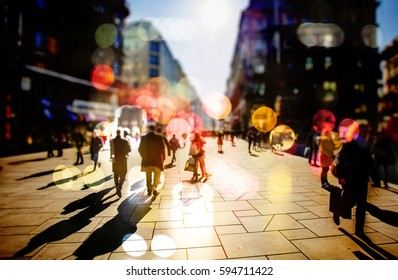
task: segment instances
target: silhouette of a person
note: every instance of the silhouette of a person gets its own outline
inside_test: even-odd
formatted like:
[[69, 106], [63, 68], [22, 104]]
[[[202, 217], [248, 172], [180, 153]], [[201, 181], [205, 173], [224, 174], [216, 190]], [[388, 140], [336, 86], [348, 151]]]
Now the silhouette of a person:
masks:
[[114, 179], [116, 191], [118, 196], [121, 197], [121, 192], [122, 188], [127, 172], [127, 163], [128, 155], [131, 150], [131, 148], [127, 140], [121, 138], [121, 131], [117, 130], [116, 134], [117, 134], [115, 138], [110, 141], [111, 153], [112, 168], [114, 175]]
[[76, 165], [83, 164], [84, 162], [83, 158], [82, 149], [86, 141], [83, 135], [80, 131], [77, 131], [74, 138], [75, 143], [77, 151], [77, 158], [75, 163], [73, 164]]
[[155, 126], [151, 125], [148, 128], [148, 133], [142, 136], [138, 149], [138, 151], [142, 159], [141, 164], [141, 171], [146, 173], [146, 180], [147, 192], [149, 196], [152, 195], [157, 196], [158, 192], [157, 187], [160, 182], [160, 178], [161, 174], [164, 169], [163, 165], [165, 157], [165, 144], [162, 136], [155, 133]]
[[[91, 159], [93, 160], [94, 164], [94, 170], [96, 170], [97, 165], [99, 156], [99, 152], [103, 145], [101, 138], [97, 136], [96, 132], [93, 132], [93, 136], [91, 141], [90, 148]], [[100, 163], [98, 165], [100, 168]]]
[[175, 134], [173, 134], [173, 135], [169, 142], [170, 143], [170, 147], [172, 154], [172, 159], [171, 163], [174, 163], [172, 162], [176, 161], [176, 152], [180, 147], [179, 140], [177, 139]]
[[[356, 211], [355, 215], [356, 219], [355, 226], [355, 234], [359, 237], [366, 237], [364, 233], [364, 229], [366, 209], [369, 177], [378, 185], [380, 185], [378, 178], [375, 174], [375, 170], [373, 165], [370, 151], [368, 147], [359, 145], [356, 140], [344, 143], [342, 149], [337, 157], [341, 163], [336, 166], [336, 174], [344, 190], [351, 190], [353, 201], [352, 205], [356, 204]], [[339, 224], [339, 217], [334, 214], [333, 218], [336, 224]]]

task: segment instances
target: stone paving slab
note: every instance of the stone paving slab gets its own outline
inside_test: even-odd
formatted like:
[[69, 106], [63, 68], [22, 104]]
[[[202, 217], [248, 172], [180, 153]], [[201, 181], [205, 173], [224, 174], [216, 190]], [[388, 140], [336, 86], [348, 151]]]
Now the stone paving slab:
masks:
[[[247, 142], [237, 138], [235, 147], [225, 140], [224, 154], [217, 153], [216, 139], [206, 138], [206, 166], [213, 176], [205, 183], [201, 182], [193, 184], [189, 182], [192, 173], [183, 170], [189, 148], [178, 150], [175, 164], [164, 170], [159, 197], [147, 197], [145, 189], [145, 176], [140, 170], [140, 158], [137, 152], [138, 142], [133, 143], [133, 148], [129, 160], [129, 170], [121, 199], [117, 197], [113, 183], [112, 172], [108, 150], [100, 152], [101, 167], [94, 171], [88, 153], [84, 155], [85, 164], [75, 166], [75, 149], [65, 149], [63, 157], [47, 158], [45, 152], [0, 158], [0, 259], [50, 260], [55, 259], [75, 260], [80, 259], [113, 260], [221, 260], [226, 259], [315, 260], [398, 259], [398, 232], [397, 228], [398, 204], [397, 186], [392, 184], [390, 189], [369, 187], [369, 206], [365, 228], [369, 240], [363, 240], [354, 235], [355, 209], [352, 220], [341, 220], [340, 226], [336, 226], [328, 209], [329, 193], [320, 187], [320, 169], [309, 166], [306, 159], [281, 152], [276, 154], [268, 150], [247, 154]], [[329, 174], [331, 183], [337, 184], [336, 179]]]

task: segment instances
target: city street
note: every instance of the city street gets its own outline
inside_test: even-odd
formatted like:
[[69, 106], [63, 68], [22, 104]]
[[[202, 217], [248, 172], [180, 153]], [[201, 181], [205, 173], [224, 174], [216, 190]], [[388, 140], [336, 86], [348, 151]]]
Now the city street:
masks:
[[[101, 167], [94, 171], [87, 147], [84, 156], [84, 164], [75, 166], [76, 152], [74, 148], [65, 149], [62, 157], [47, 158], [46, 152], [0, 158], [0, 259], [50, 260], [57, 259], [83, 259], [118, 260], [122, 259], [159, 260], [225, 260], [229, 259], [272, 260], [315, 260], [398, 259], [398, 185], [391, 184], [391, 189], [369, 187], [368, 204], [365, 231], [370, 240], [362, 240], [354, 234], [355, 207], [352, 220], [341, 219], [340, 226], [334, 224], [329, 207], [329, 192], [320, 187], [320, 168], [310, 166], [307, 159], [282, 152], [273, 153], [270, 148], [248, 154], [248, 142], [237, 138], [235, 147], [225, 140], [222, 154], [217, 152], [217, 139], [206, 138], [206, 166], [212, 175], [207, 182], [190, 183], [191, 173], [183, 169], [188, 156], [188, 147], [178, 150], [175, 166], [167, 166], [158, 189], [160, 193], [157, 197], [148, 197], [145, 185], [145, 174], [140, 171], [140, 157], [137, 151], [138, 142], [134, 142], [129, 161], [129, 172], [120, 199], [116, 194], [108, 149], [100, 152]], [[336, 178], [329, 174], [329, 181], [337, 184]], [[168, 157], [165, 164], [170, 163], [172, 157]]]

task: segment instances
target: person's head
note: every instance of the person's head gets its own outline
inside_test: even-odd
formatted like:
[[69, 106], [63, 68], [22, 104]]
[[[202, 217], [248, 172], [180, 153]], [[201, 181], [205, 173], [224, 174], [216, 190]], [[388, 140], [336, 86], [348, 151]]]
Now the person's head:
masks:
[[120, 137], [121, 133], [122, 132], [118, 129], [116, 132], [117, 137]]
[[149, 125], [147, 129], [148, 129], [148, 132], [154, 132], [155, 130], [155, 126], [153, 125]]

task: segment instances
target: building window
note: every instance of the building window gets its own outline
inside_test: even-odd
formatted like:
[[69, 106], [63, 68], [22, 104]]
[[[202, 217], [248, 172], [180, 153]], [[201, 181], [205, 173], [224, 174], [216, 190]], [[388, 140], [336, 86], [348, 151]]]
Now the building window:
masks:
[[151, 78], [156, 77], [160, 76], [159, 75], [159, 71], [156, 69], [150, 69], [150, 70], [149, 74]]
[[53, 37], [48, 37], [47, 42], [47, 46], [48, 52], [52, 54], [56, 54], [58, 51], [58, 44], [57, 40]]
[[43, 42], [44, 36], [42, 32], [37, 31], [35, 34], [35, 47], [38, 49], [42, 49], [43, 47]]
[[44, 8], [45, 6], [45, 0], [36, 0], [36, 6], [40, 8]]
[[150, 51], [157, 52], [159, 52], [160, 48], [160, 46], [159, 42], [152, 42], [154, 41], [150, 42]]
[[150, 55], [150, 64], [153, 65], [159, 65], [159, 57], [156, 55]]
[[305, 66], [305, 70], [312, 70], [314, 66], [313, 64], [313, 60], [312, 57], [307, 57], [306, 59]]
[[325, 56], [324, 67], [326, 70], [329, 69], [332, 65], [332, 61], [331, 57], [326, 57]]

